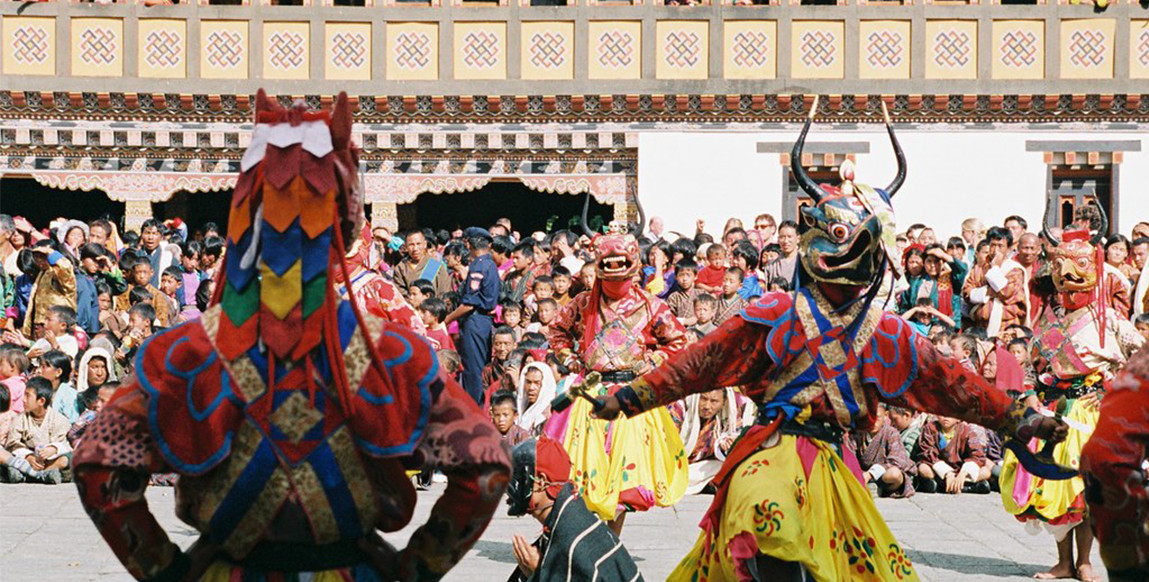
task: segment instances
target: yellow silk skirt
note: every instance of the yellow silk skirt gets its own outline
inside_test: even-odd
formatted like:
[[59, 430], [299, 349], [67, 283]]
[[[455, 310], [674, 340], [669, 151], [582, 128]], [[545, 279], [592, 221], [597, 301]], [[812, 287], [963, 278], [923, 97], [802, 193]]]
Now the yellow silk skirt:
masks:
[[[1031, 475], [1020, 466], [1015, 455], [1007, 450], [1003, 458], [1003, 465], [999, 480], [1003, 504], [1005, 510], [1023, 521], [1037, 520], [1049, 525], [1048, 529], [1060, 539], [1071, 529], [1084, 519], [1086, 509], [1083, 499], [1084, 484], [1081, 476], [1065, 480], [1046, 480]], [[1053, 457], [1058, 464], [1076, 469], [1079, 465], [1081, 452], [1091, 433], [1084, 432], [1070, 428], [1066, 440], [1054, 447]], [[1099, 420], [1099, 408], [1096, 402], [1084, 403], [1079, 399], [1071, 402], [1066, 418], [1094, 428]], [[1037, 451], [1044, 445], [1044, 441], [1033, 439], [1030, 444], [1030, 450]]]
[[666, 409], [661, 407], [632, 418], [621, 417], [610, 422], [593, 418], [591, 404], [580, 398], [571, 406], [563, 445], [571, 458], [572, 466], [571, 479], [590, 510], [604, 520], [612, 520], [619, 509], [631, 511], [644, 511], [656, 506], [663, 507], [674, 506], [684, 495], [689, 481], [688, 462], [679, 433]]
[[813, 579], [826, 582], [857, 581], [918, 581], [911, 562], [884, 522], [867, 490], [830, 445], [813, 439], [804, 439], [814, 450], [808, 479], [798, 449], [798, 438], [783, 434], [777, 444], [751, 455], [732, 474], [716, 532], [703, 531], [691, 552], [682, 560], [668, 580], [683, 582], [751, 581], [751, 569], [758, 554], [801, 564]]

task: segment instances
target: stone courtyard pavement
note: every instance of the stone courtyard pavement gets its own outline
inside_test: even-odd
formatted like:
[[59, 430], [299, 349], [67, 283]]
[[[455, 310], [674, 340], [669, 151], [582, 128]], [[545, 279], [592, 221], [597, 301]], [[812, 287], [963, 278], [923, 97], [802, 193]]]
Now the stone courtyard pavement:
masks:
[[[908, 500], [879, 500], [877, 505], [916, 564], [921, 578], [927, 581], [1026, 581], [1033, 572], [1052, 564], [1056, 556], [1051, 535], [1029, 536], [1021, 525], [1003, 512], [998, 495], [953, 497], [920, 494]], [[111, 581], [130, 580], [81, 509], [73, 486], [0, 485], [0, 579], [6, 582]], [[630, 517], [622, 537], [648, 581], [663, 580], [694, 541], [699, 520], [711, 497], [690, 497], [673, 510], [661, 510]], [[483, 537], [446, 580], [464, 582], [504, 581], [514, 565], [510, 537], [514, 532], [530, 537], [538, 533], [537, 524], [529, 518], [510, 519], [501, 511]], [[148, 501], [176, 542], [185, 547], [193, 540], [194, 531], [176, 520], [173, 514], [174, 494], [171, 488], [150, 488]], [[438, 484], [433, 491], [421, 493], [414, 524], [422, 523], [443, 486]], [[387, 537], [400, 548], [411, 529]], [[1094, 563], [1101, 563], [1094, 550]]]

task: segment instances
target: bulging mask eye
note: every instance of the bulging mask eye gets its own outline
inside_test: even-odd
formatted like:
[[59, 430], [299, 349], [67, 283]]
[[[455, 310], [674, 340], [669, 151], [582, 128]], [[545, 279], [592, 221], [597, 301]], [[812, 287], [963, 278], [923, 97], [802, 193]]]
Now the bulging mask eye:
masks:
[[828, 234], [837, 242], [844, 242], [849, 237], [850, 233], [849, 227], [841, 223], [832, 223], [827, 230]]

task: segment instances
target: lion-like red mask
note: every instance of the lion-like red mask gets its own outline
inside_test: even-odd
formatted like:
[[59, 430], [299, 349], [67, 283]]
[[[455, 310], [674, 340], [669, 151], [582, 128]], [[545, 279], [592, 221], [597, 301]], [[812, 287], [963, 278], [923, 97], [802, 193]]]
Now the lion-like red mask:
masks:
[[634, 278], [641, 266], [640, 253], [637, 241], [633, 235], [606, 234], [596, 237], [593, 242], [597, 279], [605, 281], [628, 281]]

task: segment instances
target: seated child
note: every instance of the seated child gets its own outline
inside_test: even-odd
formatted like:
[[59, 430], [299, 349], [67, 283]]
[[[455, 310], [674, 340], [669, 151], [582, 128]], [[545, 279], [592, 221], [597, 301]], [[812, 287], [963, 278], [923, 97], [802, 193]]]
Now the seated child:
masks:
[[718, 305], [717, 299], [708, 293], [702, 293], [695, 298], [694, 303], [695, 323], [690, 329], [696, 330], [703, 336], [717, 328], [717, 325], [714, 320]]
[[876, 483], [879, 497], [908, 497], [914, 494], [912, 479], [918, 470], [904, 447], [899, 431], [890, 424], [887, 410], [884, 404], [880, 404], [878, 409], [874, 426], [868, 432], [855, 431], [850, 434], [850, 444], [854, 447], [860, 466], [866, 471], [864, 475], [869, 483]]
[[565, 267], [561, 265], [554, 267], [551, 275], [554, 291], [553, 297], [560, 307], [564, 306], [570, 302], [574, 297], [571, 293], [572, 281], [571, 272]]
[[549, 437], [526, 441], [515, 447], [512, 454], [514, 467], [507, 497], [509, 515], [518, 517], [529, 513], [542, 525], [545, 533], [532, 543], [516, 533], [512, 539], [512, 547], [518, 567], [509, 580], [519, 582], [530, 580], [628, 581], [643, 580], [634, 561], [619, 539], [606, 524], [591, 513], [570, 480], [571, 461], [561, 444]]
[[4, 385], [8, 390], [11, 401], [11, 411], [17, 415], [24, 411], [23, 397], [25, 392], [25, 374], [30, 366], [30, 361], [23, 349], [15, 344], [6, 344], [0, 347], [0, 385]]
[[1136, 316], [1134, 323], [1137, 331], [1147, 340], [1149, 340], [1149, 313], [1143, 313], [1143, 314]]
[[695, 284], [703, 291], [717, 296], [722, 294], [723, 279], [726, 275], [726, 248], [719, 244], [711, 244], [706, 251], [706, 257], [707, 265], [699, 271]]
[[418, 308], [424, 300], [435, 296], [434, 288], [431, 282], [425, 279], [416, 279], [411, 285], [408, 290], [408, 298], [409, 302], [413, 307]]
[[444, 300], [436, 297], [429, 297], [421, 302], [418, 307], [419, 314], [426, 329], [426, 336], [436, 350], [455, 350], [456, 347], [444, 324], [445, 317], [448, 313], [448, 306]]
[[41, 377], [33, 377], [28, 380], [24, 398], [25, 412], [13, 420], [6, 447], [0, 450], [0, 480], [11, 483], [20, 483], [27, 480], [49, 484], [58, 484], [63, 481], [62, 470], [69, 466], [72, 449], [66, 438], [70, 423], [64, 416], [50, 407], [54, 391], [51, 382]]
[[695, 298], [704, 292], [695, 285], [699, 269], [697, 264], [689, 258], [684, 258], [678, 262], [675, 268], [676, 287], [665, 300], [676, 318], [685, 326], [689, 327], [696, 323], [693, 304]]
[[510, 300], [506, 300], [501, 303], [503, 323], [513, 331], [516, 343], [521, 340], [522, 335], [526, 333], [526, 323], [524, 322], [523, 309], [520, 303]]
[[743, 284], [744, 274], [741, 268], [731, 267], [726, 270], [722, 283], [722, 294], [719, 299], [717, 312], [714, 318], [714, 323], [720, 326], [731, 318], [739, 315], [748, 303], [740, 294]]
[[518, 415], [516, 407], [516, 396], [511, 390], [498, 390], [490, 397], [490, 415], [493, 423], [502, 436], [505, 443], [511, 448], [531, 438], [531, 434], [517, 424]]
[[42, 356], [38, 376], [47, 379], [52, 385], [54, 393], [51, 406], [55, 410], [63, 415], [71, 423], [77, 421], [81, 412], [78, 402], [78, 393], [69, 381], [72, 375], [72, 359], [66, 354], [60, 351], [53, 350], [46, 353]]
[[921, 433], [918, 454], [914, 461], [918, 463], [918, 482], [915, 488], [926, 493], [934, 493], [940, 489], [949, 494], [968, 492], [987, 494], [991, 489], [989, 481], [992, 468], [986, 457], [986, 438], [982, 428], [952, 418], [939, 416], [925, 425]]
[[85, 410], [67, 433], [67, 439], [72, 448], [76, 447], [91, 421], [95, 419], [97, 414], [109, 400], [119, 386], [118, 382], [107, 382], [96, 389], [95, 399], [88, 393], [81, 393], [81, 403], [85, 406]]
[[527, 332], [540, 333], [544, 335], [548, 335], [550, 326], [557, 317], [559, 307], [557, 302], [552, 298], [544, 298], [538, 302], [536, 317], [536, 321], [527, 326]]

